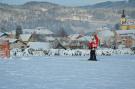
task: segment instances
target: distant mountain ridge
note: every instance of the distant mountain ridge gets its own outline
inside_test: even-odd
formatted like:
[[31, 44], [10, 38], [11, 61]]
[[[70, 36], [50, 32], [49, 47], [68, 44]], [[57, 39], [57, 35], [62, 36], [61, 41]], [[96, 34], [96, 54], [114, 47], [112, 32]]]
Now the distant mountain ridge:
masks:
[[[127, 13], [126, 13], [129, 17], [134, 18], [135, 18], [135, 5], [133, 1], [131, 2], [120, 1], [114, 2], [107, 1], [107, 2], [98, 3], [94, 5], [79, 7], [70, 7], [62, 6], [57, 4], [46, 2], [39, 2], [31, 1], [33, 2], [28, 2], [22, 5], [11, 5], [0, 3], [0, 30], [15, 30], [17, 25], [21, 25], [23, 29], [24, 28], [28, 28], [45, 27], [56, 33], [61, 29], [67, 30], [66, 31], [70, 34], [70, 33], [83, 32], [81, 31], [88, 32], [95, 31], [95, 29], [107, 24], [109, 28], [109, 25], [114, 25], [114, 24], [119, 22], [119, 19], [121, 14], [121, 10], [125, 9]], [[117, 9], [112, 9], [115, 8]]]
[[31, 1], [26, 3], [22, 5], [20, 5], [26, 8], [35, 7], [35, 6], [40, 7], [45, 7], [43, 8], [52, 7], [59, 7], [60, 5], [48, 2], [41, 2], [35, 1]]
[[92, 5], [82, 6], [84, 8], [119, 8], [132, 7], [134, 8], [135, 7], [135, 3], [133, 0], [132, 2], [128, 1], [105, 1], [107, 2], [103, 2]]

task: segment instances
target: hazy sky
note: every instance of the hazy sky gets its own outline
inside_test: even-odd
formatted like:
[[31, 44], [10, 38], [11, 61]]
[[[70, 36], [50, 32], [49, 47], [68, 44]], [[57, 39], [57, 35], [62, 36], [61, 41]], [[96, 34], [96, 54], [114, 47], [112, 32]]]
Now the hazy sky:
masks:
[[13, 4], [24, 4], [25, 2], [32, 1], [42, 1], [51, 2], [62, 5], [71, 6], [78, 6], [89, 5], [94, 4], [99, 2], [110, 1], [124, 1], [122, 0], [0, 0], [0, 2], [4, 3]]

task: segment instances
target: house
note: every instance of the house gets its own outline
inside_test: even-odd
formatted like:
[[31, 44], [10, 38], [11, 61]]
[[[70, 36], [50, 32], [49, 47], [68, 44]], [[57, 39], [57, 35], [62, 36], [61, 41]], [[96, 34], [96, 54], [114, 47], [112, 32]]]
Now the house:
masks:
[[104, 29], [97, 30], [97, 32], [99, 39], [99, 43], [100, 47], [114, 48], [116, 47], [116, 44], [115, 43], [119, 40], [114, 39], [117, 37], [117, 39], [119, 39], [118, 36], [117, 36], [115, 31], [113, 30], [109, 30], [109, 28], [102, 28]]
[[62, 38], [58, 37], [54, 40], [56, 41], [53, 41], [53, 48], [59, 48], [57, 49], [61, 48], [59, 49], [65, 49], [69, 48], [74, 49], [76, 48], [85, 49], [87, 48], [87, 44], [90, 39], [90, 36], [84, 36], [80, 34], [71, 34], [73, 35], [69, 35], [68, 37], [64, 37]]
[[16, 36], [16, 31], [15, 30], [8, 32], [4, 32], [9, 35], [10, 38], [15, 38]]
[[74, 40], [76, 40], [82, 37], [84, 37], [80, 34], [71, 34], [73, 35], [69, 35], [68, 38], [73, 41]]
[[35, 30], [36, 34], [43, 34], [47, 36], [53, 36], [55, 34], [53, 32], [48, 29], [44, 27], [38, 27], [36, 28], [35, 28], [34, 32]]
[[28, 48], [27, 43], [23, 42], [22, 40], [14, 39], [9, 39], [10, 49], [19, 48], [20, 49], [24, 49]]
[[29, 48], [36, 49], [48, 49], [52, 48], [49, 42], [29, 42], [28, 44]]
[[69, 35], [68, 38], [69, 42], [67, 46], [66, 44], [67, 47], [73, 49], [77, 48], [81, 48], [80, 41], [78, 39], [82, 37], [84, 37], [80, 34], [71, 34], [73, 35]]
[[[34, 29], [23, 29], [23, 33], [25, 34], [31, 34], [29, 41], [30, 42], [38, 42], [36, 41], [43, 42], [51, 42], [55, 40], [55, 38], [54, 40], [55, 34], [53, 32], [48, 29], [47, 29], [44, 27], [38, 27]], [[26, 38], [25, 36], [24, 38]], [[29, 35], [27, 35], [27, 36], [28, 36]]]
[[[52, 48], [57, 49], [66, 49], [67, 46], [64, 44], [62, 43], [65, 41], [61, 41], [61, 40], [57, 38], [57, 39], [54, 40], [52, 44]], [[63, 47], [63, 45], [64, 45], [64, 46]]]
[[9, 45], [9, 41], [4, 39], [0, 39], [0, 57], [9, 57], [10, 55]]
[[24, 41], [22, 42], [28, 43], [30, 40], [32, 36], [32, 34], [21, 34], [19, 38], [19, 40]]
[[58, 37], [54, 40], [56, 41], [53, 41], [53, 48], [57, 48], [64, 49], [69, 48], [74, 49], [78, 48], [83, 49], [89, 48], [87, 46], [88, 41], [90, 40], [90, 36], [84, 36], [80, 34], [71, 34], [73, 35], [69, 35], [68, 37], [64, 37], [62, 38]]
[[10, 34], [6, 33], [0, 32], [0, 39], [9, 38], [10, 38]]
[[55, 38], [53, 37], [45, 37], [46, 42], [54, 42], [55, 40]]
[[66, 51], [66, 47], [65, 47], [60, 43], [58, 43], [55, 48], [56, 49], [65, 49]]
[[124, 45], [125, 45], [125, 47], [129, 48], [135, 45], [135, 30], [118, 30], [116, 31], [118, 35], [119, 34], [121, 38], [121, 44]]
[[55, 34], [51, 31], [48, 29], [44, 27], [38, 27], [34, 29], [23, 29], [23, 33], [26, 34], [33, 34], [33, 33], [41, 35], [50, 36], [54, 36]]

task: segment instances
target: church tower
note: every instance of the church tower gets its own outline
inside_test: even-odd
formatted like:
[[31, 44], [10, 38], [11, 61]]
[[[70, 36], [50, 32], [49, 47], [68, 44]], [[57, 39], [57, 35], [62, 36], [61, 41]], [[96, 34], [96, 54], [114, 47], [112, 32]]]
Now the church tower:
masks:
[[125, 24], [126, 22], [126, 18], [124, 10], [122, 11], [121, 20], [121, 24]]
[[121, 23], [121, 30], [128, 30], [128, 27], [126, 23], [127, 23], [126, 14], [125, 16], [125, 11], [123, 9], [120, 21]]
[[125, 11], [123, 9], [120, 21], [121, 24], [120, 27], [121, 30], [133, 30], [134, 29], [135, 31], [135, 20], [133, 19], [127, 19], [125, 13]]

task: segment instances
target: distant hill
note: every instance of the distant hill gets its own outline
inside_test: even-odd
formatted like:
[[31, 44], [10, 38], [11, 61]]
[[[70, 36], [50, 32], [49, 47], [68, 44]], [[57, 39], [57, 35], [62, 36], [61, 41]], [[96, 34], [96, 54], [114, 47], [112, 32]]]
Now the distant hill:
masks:
[[28, 2], [21, 6], [24, 8], [32, 8], [36, 7], [49, 8], [59, 7], [59, 5], [57, 4], [55, 4], [47, 2], [39, 2], [35, 1], [32, 1]]
[[119, 23], [119, 19], [121, 15], [123, 9], [125, 9], [126, 13], [127, 16], [131, 18], [135, 18], [135, 6], [134, 1], [127, 2], [123, 1], [111, 2], [110, 1], [106, 2], [98, 3], [94, 5], [90, 6], [76, 7], [67, 7], [56, 4], [45, 2], [39, 2], [31, 1], [33, 2], [28, 2], [22, 5], [11, 5], [0, 3], [0, 30], [10, 31], [11, 30], [15, 30], [17, 25], [21, 25], [23, 29], [24, 28], [28, 28], [45, 27], [49, 29], [54, 32], [58, 33], [61, 30], [59, 29], [64, 29], [67, 33], [71, 34], [72, 33], [79, 33], [83, 31], [86, 32], [92, 32], [96, 30], [98, 28], [105, 25], [109, 25], [109, 27], [113, 29], [112, 26], [113, 26], [118, 23]]
[[116, 9], [120, 8], [133, 7], [134, 9], [135, 5], [135, 0], [130, 0], [128, 1], [114, 1], [116, 2], [108, 1], [99, 3], [92, 5], [84, 6], [81, 8], [118, 8]]

